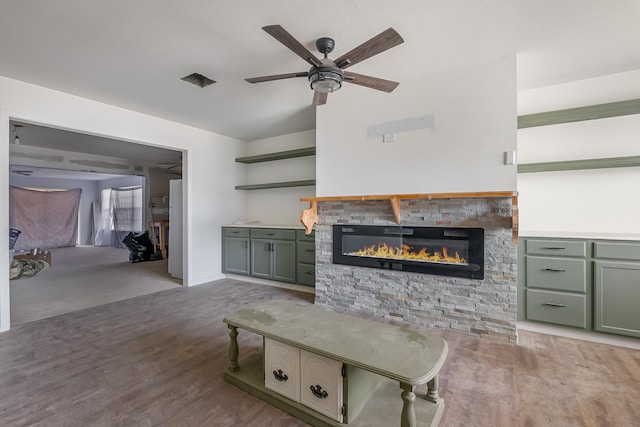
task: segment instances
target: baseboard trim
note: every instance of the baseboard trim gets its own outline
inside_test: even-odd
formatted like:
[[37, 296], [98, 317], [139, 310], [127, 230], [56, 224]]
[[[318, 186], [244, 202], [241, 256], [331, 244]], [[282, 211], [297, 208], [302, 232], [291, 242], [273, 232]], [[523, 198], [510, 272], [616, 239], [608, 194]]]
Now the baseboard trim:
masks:
[[225, 277], [230, 279], [252, 283], [259, 284], [281, 288], [298, 291], [302, 292], [315, 294], [315, 288], [308, 286], [293, 284], [257, 278], [249, 276], [230, 274], [226, 274]]
[[640, 339], [636, 338], [581, 330], [573, 328], [559, 326], [525, 321], [517, 321], [517, 329], [546, 334], [594, 342], [640, 350]]

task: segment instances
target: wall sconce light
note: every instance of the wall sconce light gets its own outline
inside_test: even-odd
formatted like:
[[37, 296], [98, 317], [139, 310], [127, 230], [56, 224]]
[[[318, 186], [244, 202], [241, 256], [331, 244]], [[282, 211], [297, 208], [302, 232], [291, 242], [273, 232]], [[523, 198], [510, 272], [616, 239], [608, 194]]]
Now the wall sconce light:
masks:
[[16, 145], [20, 145], [19, 133], [19, 129], [23, 127], [23, 125], [14, 125], [14, 131], [16, 135], [15, 136], [14, 142]]

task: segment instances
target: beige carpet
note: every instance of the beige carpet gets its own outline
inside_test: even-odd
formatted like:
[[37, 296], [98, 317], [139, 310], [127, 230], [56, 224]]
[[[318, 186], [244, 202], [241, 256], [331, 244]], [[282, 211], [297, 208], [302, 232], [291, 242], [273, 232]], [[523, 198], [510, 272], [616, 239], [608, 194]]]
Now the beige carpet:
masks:
[[172, 278], [167, 271], [167, 260], [132, 263], [128, 261], [129, 250], [106, 247], [70, 247], [51, 250], [52, 262], [50, 267], [33, 278], [11, 280], [11, 320], [12, 326], [35, 320], [84, 309], [181, 286], [181, 280]]

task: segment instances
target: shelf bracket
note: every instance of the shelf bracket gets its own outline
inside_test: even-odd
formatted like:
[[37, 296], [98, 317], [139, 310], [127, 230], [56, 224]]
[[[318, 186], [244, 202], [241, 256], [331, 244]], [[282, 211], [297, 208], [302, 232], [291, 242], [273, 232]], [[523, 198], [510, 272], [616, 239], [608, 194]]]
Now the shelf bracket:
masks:
[[517, 245], [519, 238], [518, 230], [519, 226], [519, 219], [518, 200], [518, 196], [513, 196], [512, 199], [512, 242]]
[[400, 225], [401, 219], [400, 199], [394, 196], [389, 198], [389, 201], [391, 205], [396, 223]]
[[317, 207], [317, 200], [310, 200], [310, 208], [302, 211], [300, 218], [301, 223], [305, 226], [305, 234], [308, 235], [311, 233], [314, 224], [317, 224], [318, 220]]

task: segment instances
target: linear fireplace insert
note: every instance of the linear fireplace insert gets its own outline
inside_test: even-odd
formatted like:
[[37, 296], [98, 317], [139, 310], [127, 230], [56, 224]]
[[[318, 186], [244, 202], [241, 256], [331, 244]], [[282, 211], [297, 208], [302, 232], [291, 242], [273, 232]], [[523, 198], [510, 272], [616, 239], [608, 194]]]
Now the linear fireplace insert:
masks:
[[484, 279], [484, 228], [389, 226], [338, 225], [333, 225], [333, 263], [347, 265], [467, 278], [476, 279]]

